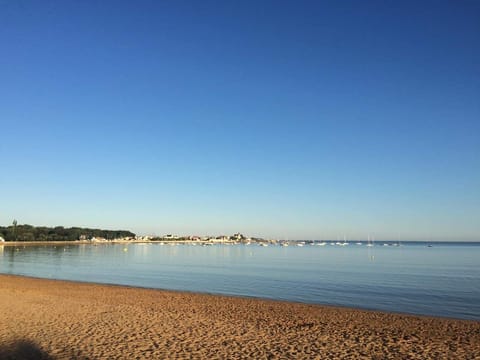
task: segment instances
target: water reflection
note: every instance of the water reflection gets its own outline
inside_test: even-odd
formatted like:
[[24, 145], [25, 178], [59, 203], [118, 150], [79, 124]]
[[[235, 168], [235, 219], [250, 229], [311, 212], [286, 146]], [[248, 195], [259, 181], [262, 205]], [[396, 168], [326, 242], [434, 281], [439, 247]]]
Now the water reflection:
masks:
[[386, 310], [480, 319], [480, 266], [478, 262], [480, 246], [441, 246], [430, 248], [423, 246], [382, 247], [348, 246], [263, 247], [251, 245], [225, 246], [221, 245], [207, 246], [140, 244], [109, 244], [87, 245], [83, 244], [62, 246], [0, 247], [0, 272], [41, 277], [148, 287], [250, 296], [318, 303], [324, 303]]

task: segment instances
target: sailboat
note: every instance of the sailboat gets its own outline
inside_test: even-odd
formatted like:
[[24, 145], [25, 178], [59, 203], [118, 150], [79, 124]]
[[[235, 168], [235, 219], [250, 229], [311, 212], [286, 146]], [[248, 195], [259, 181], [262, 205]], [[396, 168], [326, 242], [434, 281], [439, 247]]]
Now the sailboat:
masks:
[[370, 237], [370, 235], [368, 235], [367, 245], [365, 246], [370, 247], [372, 247], [373, 246], [373, 242], [371, 242]]
[[346, 238], [344, 234], [344, 239], [343, 243], [338, 243], [338, 245], [343, 246], [349, 245], [349, 244], [346, 240]]

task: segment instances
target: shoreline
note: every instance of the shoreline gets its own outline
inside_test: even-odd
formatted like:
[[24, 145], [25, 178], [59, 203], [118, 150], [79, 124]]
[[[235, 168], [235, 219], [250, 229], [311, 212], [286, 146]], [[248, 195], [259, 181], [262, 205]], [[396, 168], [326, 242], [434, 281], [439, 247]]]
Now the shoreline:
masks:
[[[165, 239], [163, 240], [119, 240], [97, 241], [85, 240], [63, 241], [8, 241], [0, 242], [0, 246], [35, 246], [58, 245], [101, 245], [124, 244], [152, 244], [175, 245], [247, 245], [246, 243], [227, 241], [195, 240], [177, 240]], [[449, 245], [453, 244], [460, 245], [471, 245], [480, 246], [480, 240], [470, 241], [427, 241], [420, 240], [416, 241], [403, 241], [402, 244], [422, 244], [426, 243], [436, 245]], [[249, 245], [274, 244], [278, 245], [285, 242], [294, 244], [306, 242], [303, 240], [264, 240], [262, 241], [252, 241]], [[374, 245], [377, 247], [382, 247], [384, 243], [396, 243], [395, 241], [389, 240], [378, 240], [378, 244]], [[334, 240], [326, 240], [327, 244], [336, 243]], [[321, 241], [319, 240], [306, 240], [309, 241]]]
[[430, 319], [459, 321], [479, 323], [480, 326], [480, 320], [464, 318], [459, 318], [437, 315], [422, 314], [382, 310], [371, 308], [354, 307], [343, 305], [296, 301], [262, 297], [210, 292], [205, 292], [189, 290], [180, 290], [164, 288], [157, 288], [145, 286], [131, 285], [112, 283], [106, 283], [92, 281], [70, 280], [52, 278], [38, 277], [29, 275], [13, 274], [0, 273], [0, 280], [5, 277], [21, 278], [35, 280], [45, 280], [55, 282], [83, 285], [105, 286], [106, 287], [147, 290], [178, 294], [201, 295], [234, 299], [254, 300], [288, 304], [295, 305], [303, 305], [330, 308], [340, 310], [348, 310], [395, 315], [416, 317]]
[[480, 354], [480, 321], [461, 320], [393, 313], [262, 299], [185, 292], [36, 278], [1, 274], [0, 279], [0, 307], [4, 314], [0, 319], [0, 357], [9, 357], [21, 345], [53, 359], [150, 358], [180, 358], [184, 357], [203, 358], [352, 358], [377, 359], [412, 358], [473, 359]]
[[[98, 284], [170, 291], [180, 291], [195, 293], [200, 293], [218, 296], [228, 296], [291, 302], [324, 306], [329, 306], [370, 311], [390, 312], [395, 314], [433, 317], [457, 320], [463, 320], [480, 321], [478, 305], [466, 301], [461, 307], [454, 303], [441, 303], [442, 298], [438, 297], [439, 301], [434, 303], [439, 306], [429, 305], [427, 298], [423, 298], [421, 302], [417, 300], [416, 307], [407, 302], [411, 306], [404, 306], [404, 303], [392, 298], [388, 306], [383, 303], [376, 304], [376, 299], [372, 297], [370, 301], [358, 301], [358, 294], [353, 294], [348, 302], [342, 301], [341, 294], [337, 294], [336, 298], [319, 296], [310, 297], [303, 292], [300, 297], [296, 292], [291, 293], [255, 292], [255, 288], [250, 285], [238, 288], [226, 287], [209, 287], [210, 282], [202, 286], [178, 286], [174, 283], [161, 283], [162, 287], [155, 281], [144, 281], [134, 278], [128, 273], [119, 278], [114, 276], [98, 278], [87, 270], [87, 275], [79, 276], [74, 268], [69, 271], [76, 276], [64, 276], [60, 273], [52, 269], [45, 271], [34, 271], [33, 267], [28, 271], [4, 267], [1, 273], [31, 277], [36, 277], [40, 279], [56, 279], [65, 281], [82, 282], [93, 284]], [[120, 249], [130, 256], [131, 249], [145, 251], [149, 248], [160, 249], [157, 242], [148, 241], [144, 242], [135, 241], [121, 242], [102, 242], [80, 241], [71, 242], [67, 241], [58, 241], [54, 242], [8, 242], [9, 246], [4, 247], [0, 244], [0, 255], [6, 255], [7, 260], [6, 265], [16, 257], [17, 251], [19, 255], [23, 253], [28, 254], [31, 249], [50, 248], [49, 253], [60, 254], [64, 251], [79, 254], [82, 248], [89, 251], [96, 250]], [[179, 247], [191, 248], [189, 244], [180, 245], [176, 243]], [[164, 250], [169, 247], [167, 243], [162, 243]], [[111, 268], [111, 274], [115, 274], [116, 269]], [[448, 297], [449, 293], [445, 292], [444, 296]], [[135, 250], [132, 255], [138, 254]], [[150, 274], [143, 278], [148, 279]], [[59, 255], [60, 259], [65, 255]], [[241, 247], [247, 249], [246, 245]]]
[[155, 241], [117, 241], [93, 242], [89, 240], [76, 240], [74, 241], [30, 241], [26, 242], [20, 241], [15, 242], [11, 241], [5, 242], [0, 242], [0, 246], [15, 246], [19, 247], [26, 246], [33, 246], [66, 245], [98, 245], [121, 244], [132, 244], [155, 243], [159, 243]]
[[191, 244], [200, 245], [226, 245], [224, 244], [233, 245], [238, 245], [238, 243], [228, 242], [230, 241], [220, 242], [214, 242], [206, 240], [197, 241], [195, 240], [121, 240], [101, 241], [79, 240], [73, 241], [25, 241], [27, 242], [19, 241], [14, 242], [12, 241], [4, 242], [0, 242], [0, 246], [15, 246], [19, 247], [24, 246], [34, 246], [63, 245], [91, 245], [95, 246], [100, 245], [129, 244], [159, 244], [168, 245], [173, 244], [175, 245], [182, 244], [193, 245]]

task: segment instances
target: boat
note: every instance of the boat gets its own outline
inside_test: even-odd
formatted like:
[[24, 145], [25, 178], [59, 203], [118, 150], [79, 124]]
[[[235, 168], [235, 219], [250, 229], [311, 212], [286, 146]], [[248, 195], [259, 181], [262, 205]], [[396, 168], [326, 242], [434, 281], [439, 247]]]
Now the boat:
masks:
[[346, 240], [346, 238], [344, 234], [344, 239], [343, 243], [341, 242], [337, 243], [337, 245], [344, 246], [350, 245], [349, 244]]
[[365, 246], [370, 247], [374, 246], [372, 241], [370, 239], [370, 235], [368, 235], [367, 245]]

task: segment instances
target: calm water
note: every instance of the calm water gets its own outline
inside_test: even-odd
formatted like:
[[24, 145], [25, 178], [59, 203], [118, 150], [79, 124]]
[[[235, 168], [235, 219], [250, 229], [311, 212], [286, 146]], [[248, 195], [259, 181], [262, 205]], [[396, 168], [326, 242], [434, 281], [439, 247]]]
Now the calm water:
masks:
[[253, 244], [232, 246], [222, 245], [208, 246], [144, 244], [116, 245], [86, 245], [22, 247], [0, 247], [0, 273], [6, 273], [39, 277], [136, 286], [143, 287], [247, 296], [354, 307], [399, 312], [480, 320], [480, 244], [434, 244], [433, 248], [422, 244], [409, 243], [398, 247], [388, 246], [365, 247], [352, 244], [348, 246], [276, 246], [262, 247]]

